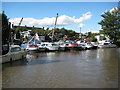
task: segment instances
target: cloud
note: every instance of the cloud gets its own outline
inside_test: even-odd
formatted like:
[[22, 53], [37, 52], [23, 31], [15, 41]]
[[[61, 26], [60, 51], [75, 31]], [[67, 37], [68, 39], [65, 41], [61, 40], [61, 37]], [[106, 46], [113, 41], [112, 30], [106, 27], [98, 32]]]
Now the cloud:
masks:
[[[64, 26], [71, 25], [84, 22], [85, 21], [91, 18], [92, 16], [91, 12], [86, 12], [86, 13], [82, 15], [83, 16], [79, 18], [75, 18], [75, 16], [71, 17], [66, 15], [62, 15], [58, 17], [57, 22], [57, 26]], [[21, 24], [22, 25], [33, 26], [33, 25], [38, 27], [41, 26], [54, 26], [55, 21], [55, 17], [50, 18], [48, 17], [41, 19], [27, 18], [23, 18], [23, 20]], [[15, 18], [8, 20], [12, 23], [14, 23], [14, 25], [18, 25], [21, 19], [22, 18]]]
[[99, 30], [97, 30], [97, 31], [89, 28], [86, 32], [98, 33], [99, 33]]
[[99, 31], [93, 31], [95, 30], [89, 31], [90, 30], [86, 31], [82, 31], [83, 34], [84, 32], [84, 34], [89, 32], [94, 33], [99, 33]]
[[80, 28], [81, 26], [81, 28], [85, 26], [86, 25], [81, 23], [79, 26]]
[[114, 13], [117, 9], [117, 12], [120, 8], [116, 7], [114, 9], [113, 7], [110, 11], [110, 13]]

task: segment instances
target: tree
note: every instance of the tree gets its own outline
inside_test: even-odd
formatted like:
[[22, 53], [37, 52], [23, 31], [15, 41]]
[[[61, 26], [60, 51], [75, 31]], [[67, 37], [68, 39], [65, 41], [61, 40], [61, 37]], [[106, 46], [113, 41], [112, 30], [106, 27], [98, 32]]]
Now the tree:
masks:
[[9, 44], [11, 39], [10, 36], [11, 35], [10, 32], [10, 23], [8, 22], [8, 18], [7, 17], [4, 13], [4, 11], [1, 15], [0, 13], [0, 17], [2, 17], [2, 28], [0, 29], [1, 31], [0, 32], [2, 32], [2, 55], [6, 54], [7, 52], [8, 54], [9, 48]]
[[99, 24], [103, 27], [102, 28], [101, 32], [106, 35], [110, 37], [110, 39], [116, 42], [119, 38], [120, 40], [120, 24], [119, 26], [120, 20], [120, 15], [119, 17], [120, 13], [120, 8], [114, 8], [114, 10], [110, 12], [105, 12], [105, 13], [101, 15], [104, 19], [100, 22], [97, 24]]
[[97, 40], [94, 36], [94, 39], [93, 37], [91, 41], [93, 42], [97, 42]]
[[0, 13], [0, 16], [2, 16], [2, 44], [8, 44], [10, 41], [10, 23], [8, 22], [8, 18], [7, 17], [4, 13], [4, 11], [1, 15]]

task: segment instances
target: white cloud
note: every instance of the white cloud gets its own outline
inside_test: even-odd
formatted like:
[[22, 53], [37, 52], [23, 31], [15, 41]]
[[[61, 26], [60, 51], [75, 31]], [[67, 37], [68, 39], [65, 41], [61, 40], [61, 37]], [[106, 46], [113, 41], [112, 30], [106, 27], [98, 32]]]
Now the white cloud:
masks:
[[95, 31], [97, 30], [93, 30], [89, 28], [86, 32], [98, 33], [99, 33], [99, 30]]
[[114, 7], [116, 8], [112, 8], [110, 11], [110, 13], [112, 13], [116, 11], [117, 9], [118, 11], [118, 7]]
[[83, 34], [84, 32], [84, 34], [89, 32], [94, 33], [99, 33], [99, 31], [82, 31]]
[[99, 31], [90, 31], [93, 33], [99, 33]]
[[81, 26], [81, 28], [85, 26], [86, 25], [81, 23], [79, 26], [80, 28]]
[[[79, 18], [75, 18], [75, 16], [71, 17], [66, 15], [62, 15], [58, 17], [57, 22], [57, 26], [64, 26], [71, 25], [79, 23], [83, 23], [82, 22], [87, 20], [91, 18], [92, 16], [93, 15], [89, 12], [86, 12], [86, 13], [82, 15], [83, 16]], [[38, 27], [41, 26], [54, 26], [55, 21], [55, 17], [50, 18], [48, 17], [41, 19], [27, 18], [23, 18], [23, 20], [21, 24], [22, 25], [33, 26], [33, 25]], [[10, 22], [16, 24], [14, 25], [18, 25], [19, 21], [20, 23], [21, 18], [12, 18], [14, 19], [10, 19]]]

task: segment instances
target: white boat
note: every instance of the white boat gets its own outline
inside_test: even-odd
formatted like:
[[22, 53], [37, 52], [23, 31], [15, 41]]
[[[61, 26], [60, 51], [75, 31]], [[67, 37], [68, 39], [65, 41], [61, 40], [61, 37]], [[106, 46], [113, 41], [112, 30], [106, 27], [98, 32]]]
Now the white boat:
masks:
[[40, 42], [38, 34], [37, 33], [32, 37], [31, 38], [27, 43], [23, 44], [21, 44], [21, 47], [23, 47], [28, 51], [38, 51], [39, 45], [40, 47]]
[[59, 50], [59, 45], [56, 44], [52, 42], [41, 42], [41, 46], [47, 47], [45, 48], [49, 51], [55, 51]]
[[98, 45], [99, 48], [113, 48], [118, 47], [114, 44], [113, 44], [108, 41], [100, 41]]
[[82, 41], [77, 41], [76, 43], [78, 44], [78, 48], [81, 50], [85, 50], [86, 48], [86, 46], [84, 42]]
[[42, 44], [38, 46], [38, 51], [42, 52], [47, 50], [46, 46], [43, 44]]
[[65, 51], [66, 47], [66, 45], [64, 41], [58, 41], [60, 42], [55, 42], [55, 44], [59, 45], [59, 51]]
[[86, 49], [93, 49], [93, 45], [90, 43], [85, 43]]
[[93, 44], [93, 49], [97, 49], [98, 47], [98, 42], [91, 42], [92, 46]]
[[38, 50], [38, 46], [34, 44], [23, 44], [20, 46], [24, 48], [28, 51], [37, 51]]
[[78, 46], [79, 50], [83, 50], [87, 49], [85, 45], [86, 44], [78, 44]]
[[90, 42], [86, 42], [86, 43], [82, 41], [77, 41], [78, 47], [81, 47], [83, 49], [92, 49], [93, 47], [93, 46]]
[[0, 63], [11, 62], [16, 60], [23, 59], [26, 57], [26, 53], [27, 54], [25, 49], [20, 47], [19, 45], [10, 45], [9, 48], [8, 52], [5, 54], [1, 56], [0, 57], [1, 58], [3, 58], [1, 60], [3, 61], [0, 61]]
[[65, 51], [66, 49], [66, 45], [64, 43], [60, 43], [59, 46], [59, 51]]
[[78, 44], [74, 42], [66, 42], [65, 44], [66, 50], [78, 50]]

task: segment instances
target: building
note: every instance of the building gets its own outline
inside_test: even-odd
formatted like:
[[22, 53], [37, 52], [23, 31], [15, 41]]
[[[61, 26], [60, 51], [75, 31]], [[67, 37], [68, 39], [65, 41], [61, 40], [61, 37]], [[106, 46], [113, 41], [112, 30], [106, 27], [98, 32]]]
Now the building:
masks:
[[110, 40], [108, 36], [101, 34], [100, 35], [96, 35], [95, 37], [95, 39], [96, 37], [98, 42], [104, 40], [108, 40], [106, 41]]

